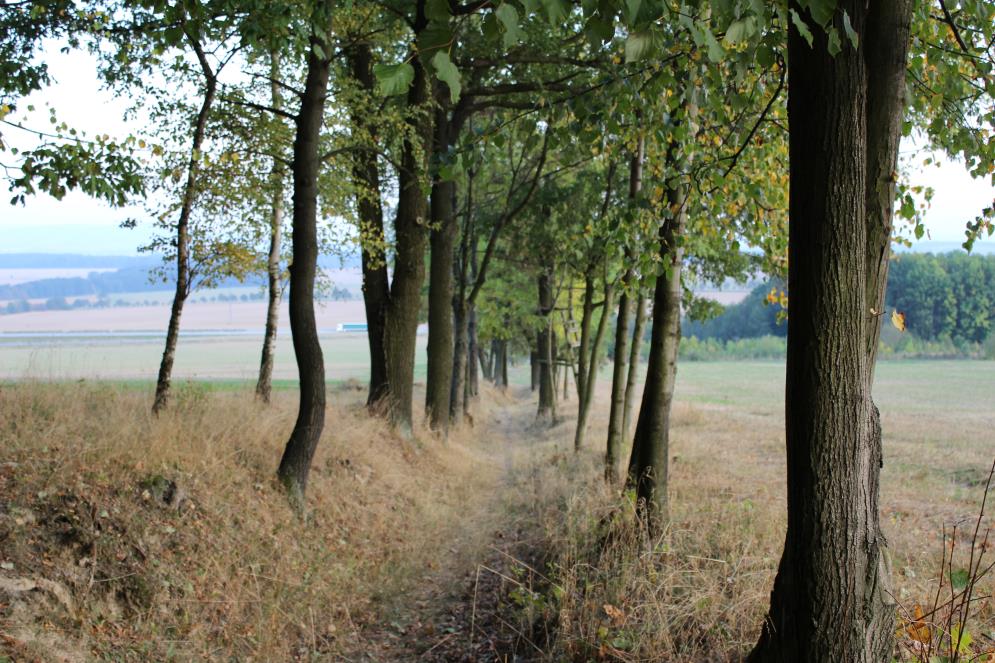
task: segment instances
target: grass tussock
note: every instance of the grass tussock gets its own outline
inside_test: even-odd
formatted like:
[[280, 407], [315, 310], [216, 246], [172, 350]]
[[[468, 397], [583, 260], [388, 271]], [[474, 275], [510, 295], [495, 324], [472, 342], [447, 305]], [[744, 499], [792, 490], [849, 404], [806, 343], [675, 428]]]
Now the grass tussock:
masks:
[[180, 385], [170, 409], [157, 419], [148, 414], [149, 394], [111, 386], [24, 384], [2, 386], [0, 393], [0, 572], [0, 649], [23, 661], [94, 660], [240, 660], [245, 661], [334, 660], [358, 641], [379, 610], [423, 571], [438, 565], [440, 524], [458, 518], [493, 481], [478, 447], [456, 435], [446, 444], [422, 432], [417, 443], [403, 442], [363, 409], [355, 392], [332, 395], [325, 436], [314, 461], [308, 488], [308, 519], [299, 521], [273, 478], [283, 444], [292, 426], [296, 403], [290, 394], [280, 394], [272, 407], [262, 407], [247, 392], [213, 393], [195, 384]]

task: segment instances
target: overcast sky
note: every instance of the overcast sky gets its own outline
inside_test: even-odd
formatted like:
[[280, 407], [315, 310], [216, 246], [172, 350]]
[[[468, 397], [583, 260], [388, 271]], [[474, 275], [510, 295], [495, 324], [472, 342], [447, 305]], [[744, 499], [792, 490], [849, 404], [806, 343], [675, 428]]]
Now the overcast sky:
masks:
[[[119, 224], [130, 216], [142, 220], [145, 216], [141, 205], [117, 210], [79, 193], [70, 193], [61, 202], [41, 194], [28, 199], [25, 206], [12, 206], [0, 199], [0, 252], [31, 252], [127, 255], [136, 253], [137, 247], [148, 240], [150, 229], [141, 223], [137, 229], [120, 229]], [[137, 122], [126, 123], [123, 118], [127, 103], [100, 89], [96, 74], [95, 60], [88, 54], [77, 52], [63, 55], [53, 48], [47, 56], [55, 84], [22, 102], [21, 109], [31, 103], [38, 109], [28, 123], [42, 128], [47, 122], [46, 102], [57, 110], [60, 119], [90, 134], [103, 133], [118, 137], [142, 133], [143, 127]], [[960, 163], [945, 161], [941, 168], [930, 167], [913, 175], [913, 183], [932, 186], [936, 193], [926, 217], [930, 240], [961, 243], [964, 236], [964, 223], [977, 217], [981, 209], [992, 204], [995, 190], [990, 181], [972, 179]], [[15, 144], [25, 144], [10, 127], [4, 127], [5, 139]], [[903, 145], [903, 152], [910, 152], [911, 145]]]

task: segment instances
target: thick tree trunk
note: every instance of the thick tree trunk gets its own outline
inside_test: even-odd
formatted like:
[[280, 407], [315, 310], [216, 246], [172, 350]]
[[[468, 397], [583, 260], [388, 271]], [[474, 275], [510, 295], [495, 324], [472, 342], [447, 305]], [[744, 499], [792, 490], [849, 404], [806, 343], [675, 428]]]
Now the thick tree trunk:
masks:
[[[629, 326], [632, 315], [632, 291], [635, 279], [635, 273], [632, 267], [628, 267], [622, 276], [622, 289], [616, 321], [616, 326], [611, 395], [604, 473], [605, 480], [612, 485], [617, 484], [620, 478], [618, 466], [622, 444], [624, 439], [626, 383], [629, 343]], [[642, 166], [644, 147], [644, 139], [641, 133], [637, 141], [637, 147], [630, 159], [629, 178], [629, 196], [630, 202], [639, 196], [642, 183]], [[625, 255], [627, 265], [631, 265], [634, 259], [631, 252], [627, 247]]]
[[[791, 325], [788, 336], [786, 398], [788, 527], [784, 549], [771, 597], [771, 607], [758, 643], [748, 659], [756, 663], [791, 661], [877, 663], [891, 659], [894, 634], [894, 602], [890, 590], [890, 566], [879, 519], [880, 426], [870, 393], [876, 337], [870, 309], [876, 301], [881, 256], [881, 222], [891, 216], [878, 214], [872, 233], [867, 224], [883, 204], [882, 165], [895, 157], [884, 152], [897, 149], [897, 135], [870, 137], [873, 132], [897, 133], [902, 106], [895, 79], [903, 77], [910, 5], [904, 2], [843, 0], [834, 22], [841, 35], [843, 10], [861, 38], [859, 51], [844, 40], [843, 51], [831, 57], [824, 32], [816, 30], [813, 48], [792, 28], [789, 35], [790, 210], [789, 221], [789, 281]], [[880, 65], [884, 68], [872, 75], [869, 68]], [[892, 95], [876, 97], [890, 87]], [[810, 16], [794, 7], [812, 25]]]
[[177, 269], [176, 284], [167, 331], [165, 345], [158, 374], [152, 412], [157, 415], [167, 406], [170, 393], [171, 379], [184, 304], [190, 292], [189, 224], [197, 191], [197, 181], [201, 149], [203, 144], [209, 113], [215, 97], [217, 80], [215, 75], [204, 65], [205, 81], [204, 95], [195, 121], [190, 153], [179, 218], [176, 227], [176, 265]]
[[[371, 367], [367, 401], [367, 406], [372, 410], [379, 410], [388, 388], [384, 339], [386, 313], [389, 297], [389, 287], [380, 179], [376, 153], [371, 150], [359, 150], [354, 157], [352, 177], [357, 191], [357, 207], [360, 229], [362, 284]], [[359, 43], [347, 52], [353, 76], [366, 95], [372, 99], [376, 84], [372, 69], [372, 53], [369, 44]], [[367, 139], [373, 148], [379, 143], [377, 129], [369, 108], [364, 106], [353, 109], [352, 120], [360, 134]]]
[[538, 293], [538, 306], [539, 314], [544, 318], [544, 325], [537, 331], [536, 344], [539, 361], [539, 390], [537, 418], [547, 418], [554, 424], [556, 420], [555, 403], [555, 385], [553, 375], [554, 352], [553, 347], [552, 313], [554, 308], [552, 274], [548, 271], [543, 271], [537, 279]]
[[668, 516], [667, 488], [668, 482], [670, 418], [676, 377], [677, 353], [680, 337], [681, 280], [683, 253], [679, 240], [686, 225], [688, 184], [678, 184], [668, 188], [667, 197], [670, 214], [661, 225], [659, 236], [659, 254], [664, 271], [658, 275], [655, 288], [651, 343], [645, 382], [629, 465], [628, 482], [634, 483], [638, 500], [650, 532], [655, 533]]
[[[431, 253], [429, 281], [426, 410], [430, 428], [435, 431], [447, 432], [450, 419], [450, 405], [453, 394], [454, 356], [453, 283], [455, 242], [458, 231], [455, 209], [456, 184], [451, 180], [442, 180], [436, 175], [432, 184], [430, 204], [432, 228], [430, 237]], [[446, 154], [459, 129], [457, 122], [451, 122], [447, 107], [448, 91], [437, 85], [435, 120], [433, 150], [434, 154]], [[460, 330], [460, 342], [465, 347], [465, 327]], [[457, 381], [462, 382], [464, 375], [460, 373]], [[458, 389], [462, 396], [462, 383]]]
[[[271, 398], [272, 380], [282, 288], [281, 283], [281, 239], [284, 209], [284, 188], [285, 168], [283, 162], [275, 158], [270, 178], [272, 193], [270, 225], [270, 243], [267, 261], [267, 288], [268, 302], [264, 336], [256, 394], [265, 403], [269, 403]], [[280, 64], [279, 53], [274, 51], [271, 55], [271, 105], [278, 110], [282, 108], [282, 97], [279, 86]]]
[[[432, 116], [428, 109], [429, 96], [425, 68], [416, 56], [411, 60], [415, 73], [407, 98], [412, 131], [404, 138], [398, 180], [399, 195], [395, 223], [396, 250], [385, 332], [389, 414], [392, 425], [401, 436], [409, 438], [413, 435], [413, 389], [416, 343], [422, 284], [424, 280], [424, 259], [427, 236], [426, 203], [423, 187], [431, 141]], [[424, 13], [424, 2], [419, 0], [415, 33], [420, 33], [427, 23]]]
[[635, 302], [635, 317], [628, 364], [628, 374], [626, 380], [624, 403], [622, 437], [623, 442], [630, 441], [631, 419], [638, 380], [638, 375], [641, 356], [642, 341], [645, 327], [646, 315], [646, 303], [643, 293], [641, 280], [636, 286], [637, 290]]
[[[298, 415], [278, 468], [278, 476], [296, 507], [302, 508], [311, 463], [324, 426], [326, 391], [324, 362], [316, 325], [314, 305], [314, 284], [317, 271], [318, 242], [317, 223], [318, 176], [320, 167], [319, 144], [330, 70], [329, 60], [316, 54], [316, 48], [308, 50], [306, 78], [296, 125], [292, 164], [293, 184], [293, 207], [292, 260], [290, 268], [289, 307], [291, 329], [300, 382], [300, 395]], [[329, 45], [312, 36], [312, 44], [321, 44], [327, 52]]]

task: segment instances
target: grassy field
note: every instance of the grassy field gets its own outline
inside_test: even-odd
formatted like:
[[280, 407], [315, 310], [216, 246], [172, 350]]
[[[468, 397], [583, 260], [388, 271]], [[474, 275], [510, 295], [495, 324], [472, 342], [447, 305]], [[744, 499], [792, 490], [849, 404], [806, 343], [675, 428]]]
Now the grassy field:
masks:
[[[487, 389], [475, 409], [476, 426], [460, 428], [444, 442], [420, 428], [415, 441], [402, 441], [364, 411], [361, 389], [335, 389], [308, 489], [312, 513], [306, 524], [296, 520], [271, 477], [295, 414], [295, 395], [287, 388], [268, 410], [253, 403], [250, 382], [218, 375], [227, 355], [207, 341], [198, 347], [202, 383], [180, 384], [172, 409], [159, 419], [148, 414], [151, 383], [8, 381], [0, 384], [0, 654], [27, 661], [139, 660], [484, 661], [515, 653], [522, 661], [738, 661], [757, 637], [784, 538], [783, 365], [775, 363], [686, 363], [680, 366], [671, 443], [671, 526], [658, 541], [641, 541], [633, 524], [631, 502], [603, 486], [600, 467], [607, 414], [608, 379], [601, 379], [585, 452], [572, 454], [574, 396], [559, 405], [562, 420], [552, 428], [535, 424], [533, 395], [523, 386], [504, 394]], [[892, 591], [902, 613], [931, 602], [940, 578], [967, 565], [969, 535], [995, 451], [994, 365], [983, 361], [881, 362], [875, 392], [883, 419], [885, 452], [881, 506], [894, 571]], [[973, 654], [987, 653], [995, 638], [995, 583], [990, 575], [979, 586], [970, 624]], [[362, 347], [325, 343], [330, 372], [363, 380]], [[953, 564], [940, 572], [945, 530], [960, 522]], [[163, 503], [155, 490], [173, 481], [180, 496]], [[32, 593], [10, 588], [27, 581], [38, 586]]]
[[[94, 336], [70, 339], [22, 338], [0, 340], [0, 378], [19, 379], [64, 380], [69, 379], [154, 380], [162, 350], [162, 340], [157, 337], [109, 337]], [[229, 382], [252, 381], [257, 377], [262, 335], [194, 337], [181, 337], [173, 375], [179, 380], [221, 380]], [[365, 334], [329, 334], [321, 338], [328, 380], [364, 379], [368, 373], [368, 346]], [[274, 375], [276, 381], [296, 380], [297, 369], [289, 333], [278, 336]], [[417, 380], [425, 379], [425, 336], [418, 336], [415, 368]]]

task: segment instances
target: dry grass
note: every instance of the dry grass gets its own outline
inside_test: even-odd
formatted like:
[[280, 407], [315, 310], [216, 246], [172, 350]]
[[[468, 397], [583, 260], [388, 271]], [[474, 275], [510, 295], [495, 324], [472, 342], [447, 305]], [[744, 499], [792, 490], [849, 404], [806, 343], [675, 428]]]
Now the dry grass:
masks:
[[[545, 610], [546, 619], [556, 623], [555, 636], [546, 653], [546, 660], [689, 661], [740, 661], [755, 641], [765, 613], [782, 546], [785, 526], [783, 420], [777, 409], [680, 402], [676, 404], [671, 454], [671, 525], [660, 539], [648, 542], [636, 526], [631, 496], [617, 496], [599, 483], [601, 457], [596, 450], [574, 459], [561, 454], [536, 477], [537, 500], [557, 585]], [[986, 411], [972, 417], [923, 403], [918, 414], [886, 413], [886, 463], [883, 475], [882, 511], [894, 566], [894, 590], [901, 614], [914, 615], [914, 605], [931, 606], [941, 578], [948, 593], [950, 570], [964, 569], [970, 560], [969, 540], [995, 447], [980, 440], [991, 440]], [[974, 656], [995, 651], [994, 577], [990, 574], [977, 586], [970, 623]], [[960, 522], [954, 563], [941, 572], [944, 525]], [[604, 406], [594, 413], [589, 440], [602, 440], [608, 414]], [[908, 629], [898, 628], [906, 659], [917, 647]], [[941, 629], [933, 628], [933, 638], [942, 638]], [[989, 514], [983, 525], [995, 524]], [[991, 543], [985, 552], [991, 562]]]
[[[255, 404], [248, 393], [209, 393], [194, 385], [179, 388], [174, 407], [158, 421], [146, 413], [150, 395], [103, 386], [5, 385], [0, 393], [0, 552], [4, 578], [46, 578], [66, 589], [73, 605], [68, 611], [44, 591], [21, 593], [5, 604], [0, 592], [0, 647], [21, 660], [239, 660], [243, 661], [338, 660], [343, 652], [361, 648], [364, 629], [442, 559], [455, 542], [438, 538], [456, 522], [482, 508], [480, 496], [491, 494], [501, 472], [484, 445], [456, 437], [445, 444], [423, 434], [419, 443], [404, 443], [364, 413], [358, 393], [333, 395], [326, 435], [315, 459], [309, 487], [310, 516], [305, 524], [294, 516], [272, 478], [295, 412], [292, 397], [282, 395], [270, 410]], [[159, 492], [174, 481], [180, 498], [166, 505]]]
[[[519, 613], [511, 625], [527, 644], [521, 660], [736, 661], [754, 642], [765, 611], [784, 533], [784, 448], [779, 403], [677, 403], [672, 438], [671, 525], [662, 538], [649, 542], [637, 535], [631, 501], [604, 488], [600, 466], [607, 411], [606, 393], [597, 399], [585, 454], [571, 452], [573, 399], [559, 406], [567, 420], [552, 428], [536, 426], [530, 395], [489, 393], [475, 414], [476, 424], [443, 443], [421, 430], [418, 443], [404, 443], [364, 413], [359, 390], [335, 392], [309, 486], [310, 518], [303, 524], [290, 511], [272, 476], [295, 411], [294, 394], [281, 394], [272, 409], [258, 407], [247, 392], [218, 393], [182, 386], [174, 407], [158, 421], [147, 414], [149, 394], [99, 385], [22, 383], [0, 390], [0, 582], [23, 577], [55, 582], [31, 592], [0, 590], [0, 652], [28, 661], [85, 660], [414, 661], [414, 652], [433, 649], [438, 661], [458, 637], [484, 638], [480, 625], [448, 634], [435, 630], [431, 615], [447, 613], [471, 591], [473, 618], [497, 610], [474, 595], [488, 558], [521, 548], [541, 552], [506, 570], [499, 584]], [[917, 397], [909, 406], [884, 395], [885, 459], [882, 506], [895, 572], [895, 596], [911, 614], [915, 604], [930, 605], [939, 585], [943, 526], [975, 516], [983, 487], [977, 481], [992, 462], [991, 415], [968, 404], [928, 403]], [[995, 626], [990, 575], [978, 586], [971, 625], [975, 654], [990, 646]], [[966, 564], [966, 526], [960, 526], [954, 570]], [[174, 481], [182, 498], [167, 505], [158, 492]], [[485, 600], [502, 603], [500, 591]]]

